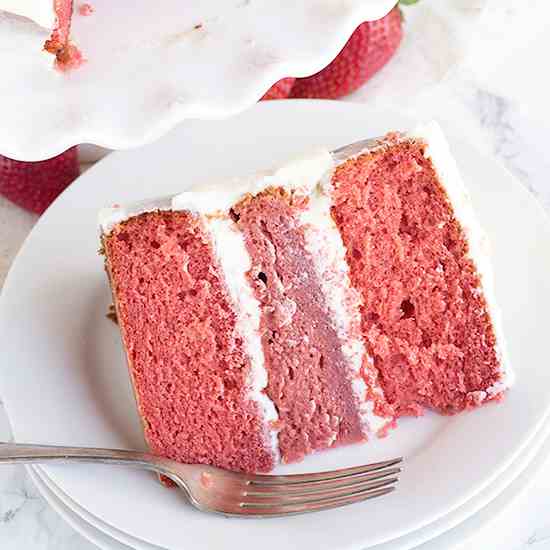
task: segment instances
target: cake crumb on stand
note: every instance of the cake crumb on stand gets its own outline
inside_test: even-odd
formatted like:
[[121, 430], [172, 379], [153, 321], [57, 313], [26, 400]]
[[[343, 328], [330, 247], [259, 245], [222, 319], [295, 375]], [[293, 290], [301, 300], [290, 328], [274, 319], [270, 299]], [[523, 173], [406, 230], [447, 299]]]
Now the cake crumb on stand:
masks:
[[78, 13], [83, 16], [89, 16], [93, 14], [95, 10], [94, 6], [92, 4], [88, 3], [83, 3], [79, 5], [78, 9]]

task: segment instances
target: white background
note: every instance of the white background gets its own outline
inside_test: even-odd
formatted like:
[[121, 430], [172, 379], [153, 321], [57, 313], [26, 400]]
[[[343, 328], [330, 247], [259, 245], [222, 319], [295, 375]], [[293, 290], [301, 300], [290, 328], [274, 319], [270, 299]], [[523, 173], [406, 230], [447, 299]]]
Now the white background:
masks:
[[[546, 151], [550, 131], [550, 75], [547, 67], [550, 47], [550, 4], [544, 0], [489, 0], [483, 20], [472, 37], [466, 58], [454, 69], [428, 88], [412, 91], [406, 102], [396, 105], [396, 96], [373, 93], [383, 78], [390, 78], [391, 66], [349, 99], [355, 101], [391, 103], [410, 112], [419, 119], [441, 118], [462, 129], [471, 143], [502, 161], [541, 201], [550, 213], [550, 157]], [[94, 547], [70, 527], [44, 502], [21, 467], [2, 466], [0, 470], [0, 548], [7, 550], [87, 550]], [[528, 488], [471, 538], [463, 540], [461, 548], [491, 550], [550, 550], [550, 459]], [[13, 206], [0, 197], [0, 288], [15, 254], [35, 221], [36, 217]], [[11, 438], [9, 424], [0, 402], [0, 442]], [[398, 55], [394, 63], [403, 63], [406, 59]], [[457, 4], [467, 4], [466, 0], [456, 0]], [[16, 368], [2, 363], [1, 368]]]

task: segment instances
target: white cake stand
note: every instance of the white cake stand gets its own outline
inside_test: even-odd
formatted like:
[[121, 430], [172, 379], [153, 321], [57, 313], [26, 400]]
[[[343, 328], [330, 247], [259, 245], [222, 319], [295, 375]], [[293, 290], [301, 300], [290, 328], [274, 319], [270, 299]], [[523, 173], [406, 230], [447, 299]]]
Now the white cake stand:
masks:
[[[307, 76], [327, 65], [340, 50], [359, 23], [382, 17], [398, 0], [287, 0], [276, 2], [268, 0], [203, 0], [199, 2], [183, 2], [179, 0], [116, 2], [109, 0], [90, 0], [95, 10], [88, 18], [76, 13], [73, 22], [73, 37], [87, 60], [82, 67], [66, 74], [53, 70], [52, 56], [41, 51], [48, 32], [29, 20], [0, 12], [0, 154], [21, 160], [39, 160], [50, 157], [75, 144], [90, 143], [116, 149], [135, 147], [154, 140], [185, 119], [196, 118], [209, 119], [227, 117], [252, 106], [275, 81], [288, 76]], [[463, 59], [473, 43], [487, 0], [423, 0], [414, 6], [405, 7], [404, 40], [392, 62], [349, 99], [385, 105], [403, 105], [416, 93], [438, 82]]]
[[140, 145], [156, 138], [184, 119], [193, 118], [211, 119], [225, 117], [243, 110], [256, 102], [273, 83], [286, 76], [305, 76], [320, 70], [334, 58], [359, 23], [383, 17], [397, 0], [303, 0], [299, 2], [262, 0], [202, 0], [198, 2], [183, 2], [179, 0], [116, 2], [109, 0], [92, 0], [94, 13], [86, 18], [75, 11], [72, 36], [87, 60], [80, 68], [64, 74], [52, 69], [52, 56], [40, 50], [49, 33], [27, 19], [0, 12], [0, 121], [0, 153], [21, 160], [37, 160], [54, 156], [72, 145], [89, 142], [117, 149]]

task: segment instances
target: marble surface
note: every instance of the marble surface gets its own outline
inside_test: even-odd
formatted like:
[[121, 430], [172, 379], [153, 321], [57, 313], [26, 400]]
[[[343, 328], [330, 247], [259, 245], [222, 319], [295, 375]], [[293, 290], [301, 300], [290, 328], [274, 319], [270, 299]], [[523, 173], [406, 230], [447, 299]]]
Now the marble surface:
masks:
[[[550, 51], [550, 38], [543, 31], [539, 21], [549, 21], [550, 7], [545, 0], [522, 2], [491, 0], [485, 14], [487, 30], [483, 35], [475, 37], [475, 45], [469, 57], [436, 85], [413, 96], [404, 108], [419, 118], [438, 118], [462, 129], [468, 140], [487, 153], [499, 159], [535, 194], [550, 214], [550, 158], [544, 149], [550, 130], [550, 110], [546, 101], [550, 94], [550, 75], [540, 75], [541, 52]], [[46, 503], [33, 486], [22, 467], [3, 466], [0, 470], [0, 548], [7, 550], [90, 550], [95, 547], [70, 528]], [[462, 549], [505, 550], [550, 550], [550, 460], [548, 460], [531, 484], [472, 537], [462, 542]], [[0, 197], [0, 288], [14, 256], [37, 218], [13, 206]], [[7, 417], [0, 401], [0, 441], [10, 440], [11, 435]], [[348, 99], [354, 101], [369, 101], [369, 84]], [[524, 26], [522, 33], [515, 32], [520, 24]], [[498, 20], [496, 31], [490, 24]], [[385, 78], [383, 72], [374, 78]]]

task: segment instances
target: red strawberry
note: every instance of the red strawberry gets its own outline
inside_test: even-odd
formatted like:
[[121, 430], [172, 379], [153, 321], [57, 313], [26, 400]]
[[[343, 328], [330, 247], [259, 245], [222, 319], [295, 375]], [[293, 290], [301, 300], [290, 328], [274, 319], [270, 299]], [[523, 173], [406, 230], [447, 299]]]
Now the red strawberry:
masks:
[[362, 23], [354, 32], [338, 56], [326, 67], [319, 72], [309, 77], [297, 79], [289, 97], [302, 98], [339, 98], [352, 92], [369, 80], [372, 76], [386, 64], [396, 51], [402, 39], [402, 15], [399, 8], [395, 7], [391, 12], [381, 19]]
[[79, 174], [78, 151], [76, 146], [49, 160], [34, 162], [25, 162], [13, 160], [0, 155], [0, 193], [16, 204], [26, 209], [39, 214], [43, 213], [50, 204]]
[[266, 93], [260, 100], [284, 99], [288, 97], [294, 84], [296, 79], [293, 77], [288, 77], [280, 80], [273, 85]]

